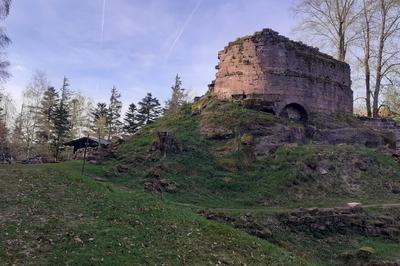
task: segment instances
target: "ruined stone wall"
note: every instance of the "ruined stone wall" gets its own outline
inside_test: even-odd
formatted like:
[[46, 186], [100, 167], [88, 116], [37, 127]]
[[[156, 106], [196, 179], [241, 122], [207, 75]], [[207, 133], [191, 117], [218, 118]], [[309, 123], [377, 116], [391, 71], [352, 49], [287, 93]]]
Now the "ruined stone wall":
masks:
[[360, 117], [359, 119], [368, 127], [377, 131], [388, 134], [393, 134], [394, 139], [396, 143], [396, 149], [400, 151], [400, 127], [394, 120], [390, 119], [380, 118], [376, 118]]
[[328, 55], [321, 53], [315, 48], [310, 47], [298, 42], [294, 42], [271, 30], [267, 29], [250, 36], [242, 38], [229, 44], [223, 51], [219, 52], [219, 61], [216, 78], [210, 86], [210, 91], [220, 99], [230, 99], [248, 101], [252, 99], [262, 100], [263, 104], [270, 105], [274, 112], [279, 113], [288, 104], [295, 103], [300, 104], [308, 112], [344, 112], [351, 113], [353, 109], [353, 93], [351, 89], [350, 68], [348, 64], [336, 60]]

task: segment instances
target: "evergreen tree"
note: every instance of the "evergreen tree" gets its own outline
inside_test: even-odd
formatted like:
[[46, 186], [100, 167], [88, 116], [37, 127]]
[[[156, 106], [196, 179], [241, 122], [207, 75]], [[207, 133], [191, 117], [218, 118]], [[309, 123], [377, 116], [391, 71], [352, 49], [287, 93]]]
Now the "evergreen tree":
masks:
[[182, 86], [182, 82], [180, 76], [177, 74], [175, 78], [175, 84], [171, 87], [172, 93], [171, 97], [166, 103], [166, 111], [169, 112], [176, 112], [179, 108], [181, 106], [185, 103], [188, 96], [188, 95], [186, 91]]
[[161, 115], [162, 111], [159, 101], [156, 97], [152, 97], [152, 93], [147, 93], [146, 97], [143, 98], [141, 102], [139, 102], [139, 108], [137, 117], [138, 119], [138, 123], [140, 126], [148, 124], [153, 122], [154, 121]]
[[120, 100], [121, 95], [118, 91], [114, 85], [111, 91], [110, 104], [108, 110], [107, 124], [108, 128], [108, 139], [110, 142], [111, 136], [117, 133], [118, 133], [122, 125], [121, 121], [120, 120], [121, 115], [122, 103]]
[[51, 139], [51, 135], [54, 128], [56, 109], [58, 105], [59, 101], [59, 96], [54, 87], [48, 87], [48, 89], [44, 92], [42, 102], [41, 100], [40, 114], [39, 137], [38, 135], [40, 143], [48, 143]]
[[64, 142], [66, 141], [69, 136], [71, 128], [70, 123], [69, 103], [71, 92], [70, 94], [68, 79], [64, 77], [63, 85], [61, 89], [61, 97], [58, 105], [56, 106], [54, 116], [54, 136], [53, 140], [54, 154], [55, 160], [57, 161]]
[[127, 133], [132, 134], [133, 134], [138, 130], [139, 126], [137, 119], [137, 116], [138, 114], [136, 105], [133, 103], [129, 105], [129, 108], [126, 114], [125, 115], [124, 121], [125, 121], [124, 129]]
[[106, 103], [97, 103], [97, 105], [95, 109], [91, 112], [92, 122], [92, 129], [93, 133], [97, 136], [98, 139], [104, 139], [107, 134], [107, 125], [108, 109]]

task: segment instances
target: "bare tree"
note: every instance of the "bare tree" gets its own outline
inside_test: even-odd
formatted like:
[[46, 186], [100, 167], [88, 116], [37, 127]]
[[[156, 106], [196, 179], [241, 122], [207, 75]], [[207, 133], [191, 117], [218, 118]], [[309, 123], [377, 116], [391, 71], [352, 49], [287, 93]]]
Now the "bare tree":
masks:
[[385, 78], [390, 82], [390, 76], [394, 74], [399, 74], [398, 68], [400, 65], [400, 46], [399, 42], [400, 34], [400, 1], [396, 0], [379, 0], [378, 7], [379, 9], [377, 19], [379, 30], [377, 38], [378, 42], [375, 55], [376, 60], [375, 65], [375, 80], [374, 89], [372, 93], [373, 99], [372, 114], [375, 118], [379, 116], [379, 98], [382, 90], [384, 79]]
[[19, 125], [21, 128], [22, 134], [22, 138], [25, 145], [26, 157], [30, 157], [32, 154], [34, 144], [38, 142], [38, 133], [40, 125], [41, 120], [41, 116], [40, 109], [43, 96], [44, 93], [49, 86], [49, 83], [46, 76], [43, 72], [37, 71], [33, 76], [31, 81], [23, 93], [23, 103], [21, 108], [21, 112], [19, 116]]
[[[376, 26], [374, 22], [374, 17], [376, 14], [376, 1], [372, 0], [362, 0], [358, 8], [362, 11], [359, 18], [358, 22], [355, 28], [359, 35], [357, 42], [362, 49], [360, 52], [354, 51], [355, 56], [362, 67], [363, 74], [359, 73], [364, 76], [363, 77], [365, 88], [365, 104], [367, 116], [370, 117], [372, 116], [372, 110], [371, 99], [372, 95], [371, 90], [371, 68], [372, 50], [374, 42], [372, 39], [376, 34]], [[354, 48], [356, 50], [359, 48]]]
[[341, 61], [345, 61], [347, 52], [349, 47], [356, 39], [356, 35], [351, 29], [352, 26], [356, 21], [360, 13], [355, 8], [356, 0], [297, 0], [297, 3], [294, 9], [295, 13], [301, 17], [301, 21], [298, 27], [299, 30], [311, 33], [317, 40], [329, 45], [333, 45], [336, 49], [336, 58]]
[[[358, 59], [358, 63], [362, 66], [362, 73], [356, 73], [360, 76], [352, 76], [357, 80], [363, 79], [365, 87], [365, 104], [368, 117], [379, 117], [380, 97], [384, 88], [390, 85], [394, 75], [399, 73], [400, 59], [400, 0], [298, 0], [295, 10], [301, 16], [302, 20], [298, 28], [304, 31], [312, 33], [317, 39], [321, 41], [318, 46], [321, 47], [325, 44], [330, 44], [336, 47], [337, 59], [343, 61], [347, 59], [350, 48], [353, 55]], [[356, 65], [352, 64], [353, 70], [357, 69]]]
[[2, 108], [3, 119], [5, 124], [7, 128], [11, 128], [16, 116], [17, 112], [16, 108], [15, 103], [10, 94], [6, 91], [0, 91], [0, 111]]
[[90, 101], [79, 93], [76, 93], [73, 97], [70, 103], [71, 123], [71, 133], [72, 137], [81, 137], [86, 136], [88, 131], [90, 127]]
[[400, 121], [400, 77], [396, 78], [398, 79], [393, 79], [391, 84], [387, 86], [383, 93], [383, 103], [379, 106], [382, 107], [386, 107], [389, 111], [389, 115], [395, 119], [396, 121]]
[[[4, 115], [4, 109], [0, 107], [0, 160], [5, 161], [6, 159], [6, 154], [5, 150], [8, 145], [8, 130], [6, 126]], [[2, 94], [0, 94], [0, 102], [2, 102], [2, 98], [3, 100]]]

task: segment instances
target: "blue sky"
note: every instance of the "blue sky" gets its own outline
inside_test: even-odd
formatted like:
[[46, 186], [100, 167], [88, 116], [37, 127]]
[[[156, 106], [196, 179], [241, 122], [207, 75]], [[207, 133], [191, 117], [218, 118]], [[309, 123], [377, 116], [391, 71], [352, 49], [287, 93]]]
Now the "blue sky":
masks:
[[290, 32], [295, 23], [293, 15], [290, 11], [293, 0], [119, 0], [106, 0], [103, 25], [103, 0], [14, 0], [11, 12], [5, 23], [8, 32], [13, 41], [12, 45], [8, 48], [12, 77], [5, 87], [17, 101], [30, 79], [34, 71], [39, 70], [46, 72], [53, 85], [60, 88], [64, 74], [70, 79], [71, 88], [97, 101], [108, 101], [109, 91], [114, 84], [121, 92], [124, 103], [136, 102], [142, 98], [146, 92], [151, 92], [163, 101], [169, 96], [171, 86], [177, 73], [181, 75], [185, 87], [192, 90], [193, 95], [201, 95], [207, 90], [207, 86], [214, 78], [218, 51], [223, 49], [229, 41], [268, 27], [290, 37]]

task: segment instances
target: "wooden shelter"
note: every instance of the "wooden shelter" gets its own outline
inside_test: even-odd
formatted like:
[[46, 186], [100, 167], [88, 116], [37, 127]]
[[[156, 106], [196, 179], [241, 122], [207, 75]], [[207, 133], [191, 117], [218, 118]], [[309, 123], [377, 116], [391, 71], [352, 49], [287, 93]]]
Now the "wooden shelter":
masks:
[[111, 143], [109, 141], [92, 137], [81, 137], [83, 138], [76, 139], [66, 143], [64, 145], [73, 147], [74, 149], [74, 153], [81, 149], [84, 149], [85, 147], [90, 148], [100, 147], [104, 148], [108, 147]]

